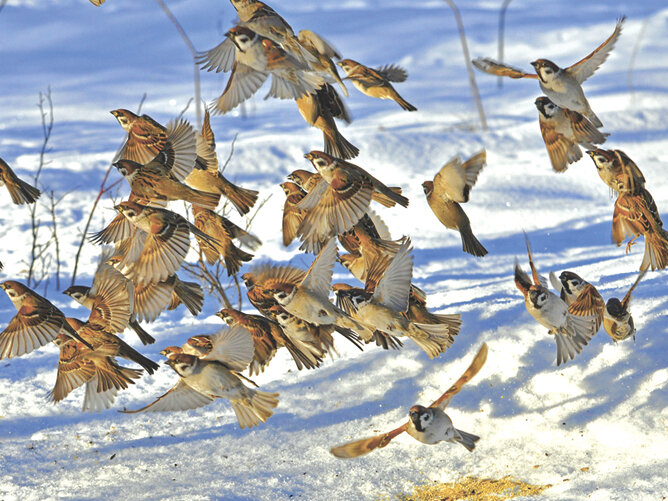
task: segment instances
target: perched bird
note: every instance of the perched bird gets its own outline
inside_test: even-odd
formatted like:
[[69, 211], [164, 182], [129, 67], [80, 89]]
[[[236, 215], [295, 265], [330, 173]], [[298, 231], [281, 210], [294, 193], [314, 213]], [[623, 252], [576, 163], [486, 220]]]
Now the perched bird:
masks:
[[307, 123], [323, 131], [324, 149], [327, 154], [344, 159], [355, 158], [359, 153], [359, 149], [349, 142], [339, 131], [334, 119], [339, 118], [349, 123], [350, 119], [347, 109], [334, 88], [330, 84], [325, 84], [314, 93], [306, 94], [297, 99], [297, 106], [302, 116]]
[[[135, 315], [135, 285], [117, 270], [105, 262], [104, 253], [94, 277], [92, 287], [74, 285], [62, 292], [80, 304], [92, 311], [99, 311], [103, 315], [108, 318], [109, 330], [114, 333], [124, 331], [127, 326], [131, 327], [144, 345], [154, 343], [155, 339], [140, 326]], [[118, 310], [122, 311], [122, 315], [115, 315]]]
[[645, 242], [645, 250], [640, 269], [644, 270], [649, 268], [653, 270], [664, 269], [668, 266], [668, 233], [663, 228], [663, 224], [657, 207], [651, 194], [645, 188], [639, 188], [635, 192], [627, 191], [620, 193], [616, 200], [613, 214], [612, 231], [613, 240], [619, 247], [627, 237], [632, 237], [626, 247], [626, 253], [628, 253], [638, 237], [643, 235]]
[[[114, 207], [118, 212], [122, 214], [135, 226], [136, 230], [143, 233], [134, 249], [124, 249], [118, 254], [123, 257], [118, 266], [127, 277], [139, 284], [162, 281], [174, 273], [181, 265], [190, 247], [190, 232], [211, 245], [219, 245], [218, 241], [204, 233], [181, 216], [169, 210], [146, 206], [133, 202], [123, 202]], [[137, 256], [133, 256], [136, 250], [140, 250]]]
[[158, 162], [152, 161], [145, 165], [129, 160], [123, 159], [113, 164], [126, 179], [135, 195], [145, 200], [156, 201], [168, 201], [183, 200], [208, 209], [216, 209], [221, 195], [214, 193], [196, 190], [184, 184], [168, 170]]
[[348, 91], [345, 85], [341, 80], [332, 58], [341, 59], [340, 55], [334, 47], [312, 31], [308, 30], [301, 30], [298, 34], [297, 38], [301, 46], [307, 50], [315, 57], [316, 61], [310, 65], [316, 71], [324, 73], [339, 85], [344, 95], [348, 97]]
[[0, 186], [6, 186], [12, 199], [12, 203], [19, 205], [27, 203], [34, 203], [39, 197], [41, 193], [40, 190], [19, 179], [6, 162], [0, 157]]
[[404, 110], [416, 112], [417, 108], [403, 99], [394, 88], [390, 82], [401, 82], [405, 80], [407, 76], [405, 70], [395, 66], [387, 66], [383, 68], [373, 69], [365, 66], [351, 59], [344, 59], [337, 63], [346, 72], [347, 77], [359, 91], [368, 96], [381, 99], [390, 99], [398, 103]]
[[433, 181], [424, 181], [422, 185], [428, 204], [440, 222], [447, 228], [459, 231], [464, 252], [480, 257], [485, 256], [488, 252], [473, 234], [469, 219], [457, 200], [468, 201], [470, 190], [477, 180], [478, 174], [485, 164], [486, 154], [484, 150], [462, 164], [458, 156], [445, 164], [435, 176]]
[[472, 61], [474, 66], [482, 71], [499, 76], [507, 76], [511, 78], [527, 78], [538, 79], [541, 90], [556, 105], [582, 114], [596, 127], [601, 128], [602, 124], [591, 108], [584, 94], [581, 84], [595, 72], [608, 57], [620, 35], [625, 16], [618, 20], [614, 31], [611, 36], [590, 54], [576, 63], [566, 68], [561, 68], [551, 61], [546, 59], [538, 59], [531, 63], [537, 74], [526, 73], [523, 71], [497, 62], [488, 58], [479, 58]]
[[388, 207], [397, 204], [408, 207], [408, 199], [387, 186], [360, 167], [330, 156], [321, 151], [312, 151], [304, 156], [311, 161], [321, 177], [316, 186], [298, 203], [297, 207], [308, 211], [298, 230], [298, 234], [303, 236], [304, 248], [309, 251], [317, 252], [325, 241], [332, 237], [351, 229], [368, 210], [374, 192], [382, 193]]
[[607, 303], [603, 312], [603, 325], [605, 330], [614, 341], [617, 342], [626, 339], [631, 336], [635, 337], [636, 330], [633, 319], [629, 310], [631, 299], [631, 294], [645, 275], [647, 270], [644, 270], [639, 273], [637, 278], [627, 293], [626, 293], [621, 302], [616, 298], [610, 298]]
[[549, 334], [554, 335], [557, 347], [557, 366], [574, 359], [575, 355], [580, 353], [597, 331], [595, 316], [584, 317], [571, 314], [565, 301], [551, 292], [541, 283], [541, 279], [534, 265], [529, 244], [528, 236], [525, 235], [528, 255], [533, 277], [533, 284], [526, 273], [522, 269], [517, 261], [515, 265], [515, 285], [524, 296], [526, 309], [540, 324], [547, 328]]
[[297, 235], [299, 226], [300, 226], [305, 216], [307, 211], [297, 207], [298, 203], [304, 198], [306, 192], [296, 184], [292, 182], [285, 182], [280, 185], [286, 195], [286, 199], [284, 203], [282, 222], [282, 227], [283, 245], [287, 248]]
[[30, 353], [36, 349], [54, 340], [60, 334], [67, 338], [72, 338], [83, 343], [87, 347], [92, 349], [91, 345], [84, 339], [66, 322], [64, 314], [50, 302], [21, 283], [11, 280], [0, 283], [0, 287], [5, 291], [17, 310], [17, 314], [10, 320], [8, 325], [0, 334], [0, 359], [17, 357]]
[[579, 144], [590, 150], [595, 149], [594, 145], [603, 143], [609, 134], [602, 134], [583, 114], [567, 109], [561, 108], [553, 103], [545, 95], [536, 99], [535, 104], [539, 112], [539, 123], [542, 136], [554, 171], [563, 172], [567, 169], [569, 164], [576, 162], [582, 157], [582, 153]]
[[274, 298], [278, 304], [291, 314], [305, 321], [318, 326], [323, 325], [335, 325], [341, 328], [353, 330], [363, 338], [368, 339], [373, 335], [373, 329], [352, 318], [328, 299], [334, 264], [337, 257], [337, 245], [335, 239], [331, 239], [322, 249], [312, 264], [303, 280], [298, 284], [277, 284], [273, 291]]
[[332, 454], [341, 459], [358, 457], [368, 453], [375, 449], [387, 446], [390, 441], [405, 431], [411, 436], [420, 442], [431, 445], [444, 441], [461, 444], [469, 451], [473, 451], [480, 437], [455, 428], [449, 416], [444, 412], [451, 400], [462, 388], [469, 381], [477, 374], [486, 362], [488, 350], [486, 343], [483, 343], [471, 364], [460, 378], [442, 395], [428, 407], [417, 405], [410, 408], [408, 421], [398, 428], [384, 434], [348, 443], [329, 449]]
[[117, 158], [131, 160], [143, 165], [147, 164], [153, 160], [159, 155], [161, 163], [169, 167], [176, 178], [182, 181], [194, 167], [197, 156], [195, 131], [187, 121], [182, 119], [170, 121], [166, 128], [147, 115], [139, 116], [126, 109], [118, 109], [111, 111], [127, 134], [127, 138]]
[[196, 238], [204, 255], [210, 264], [216, 263], [219, 258], [223, 259], [229, 276], [235, 275], [243, 262], [250, 261], [254, 256], [235, 246], [232, 240], [236, 239], [246, 246], [254, 250], [258, 248], [262, 243], [258, 238], [239, 227], [226, 218], [212, 211], [193, 205], [194, 224], [203, 234], [214, 239], [216, 243], [212, 243], [210, 238], [203, 238], [196, 234]]
[[[372, 326], [377, 330], [393, 336], [406, 336], [416, 343], [431, 358], [435, 358], [453, 344], [455, 331], [451, 333], [447, 323], [431, 324], [414, 323], [404, 316], [408, 309], [413, 266], [413, 258], [411, 254], [411, 240], [406, 238], [395, 255], [391, 260], [386, 256], [379, 257], [368, 272], [364, 294], [353, 294], [347, 303], [350, 307], [348, 313], [363, 324]], [[376, 272], [373, 268], [380, 269], [383, 273]], [[362, 336], [367, 341], [371, 336]]]
[[[147, 406], [134, 411], [122, 411], [127, 413], [148, 412], [164, 412], [199, 408], [210, 403], [217, 398], [225, 398], [229, 399], [241, 428], [257, 426], [260, 422], [265, 422], [273, 413], [272, 409], [278, 405], [278, 393], [269, 393], [244, 386], [242, 377], [235, 371], [220, 362], [201, 360], [195, 356], [184, 353], [178, 353], [170, 356], [167, 362], [178, 375], [180, 379], [169, 391]], [[245, 364], [251, 363], [249, 357]]]
[[206, 109], [204, 117], [201, 133], [197, 134], [197, 150], [198, 160], [190, 174], [186, 177], [184, 182], [193, 188], [201, 191], [217, 193], [226, 197], [241, 215], [247, 214], [257, 201], [258, 195], [257, 191], [238, 186], [227, 180], [220, 171], [216, 151], [215, 138], [210, 123], [210, 115]]
[[595, 287], [575, 273], [570, 271], [564, 271], [558, 277], [551, 271], [549, 277], [552, 285], [560, 294], [560, 298], [567, 304], [569, 313], [577, 316], [590, 317], [595, 317], [596, 321], [596, 331], [598, 331], [603, 321], [603, 317], [605, 306], [605, 302]]
[[604, 150], [599, 148], [587, 151], [597, 169], [598, 174], [605, 184], [609, 186], [611, 190], [617, 193], [625, 193], [638, 194], [645, 186], [645, 179], [643, 174], [636, 164], [629, 158], [627, 154], [620, 150]]

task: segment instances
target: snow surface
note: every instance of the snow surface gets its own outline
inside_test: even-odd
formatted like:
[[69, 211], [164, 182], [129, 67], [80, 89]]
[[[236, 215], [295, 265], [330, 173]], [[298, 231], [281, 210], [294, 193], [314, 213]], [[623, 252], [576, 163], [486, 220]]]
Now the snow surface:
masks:
[[[411, 490], [411, 484], [455, 480], [465, 474], [497, 478], [508, 474], [532, 483], [554, 485], [543, 494], [550, 499], [655, 500], [668, 494], [668, 371], [666, 367], [668, 294], [665, 272], [650, 272], [637, 289], [632, 307], [638, 338], [615, 344], [601, 331], [575, 360], [557, 369], [555, 343], [527, 312], [511, 277], [515, 256], [527, 267], [522, 229], [528, 231], [540, 272], [574, 270], [597, 286], [604, 297], [622, 296], [636, 277], [642, 254], [642, 242], [628, 255], [610, 241], [613, 200], [587, 157], [559, 176], [552, 172], [539, 131], [534, 100], [540, 93], [535, 81], [505, 81], [500, 91], [495, 77], [476, 72], [490, 131], [479, 131], [453, 15], [443, 1], [275, 0], [270, 4], [298, 30], [308, 26], [332, 42], [346, 56], [370, 65], [397, 63], [407, 68], [410, 79], [396, 87], [420, 111], [408, 114], [390, 101], [372, 100], [350, 88], [349, 105], [355, 121], [341, 132], [362, 151], [356, 162], [389, 184], [400, 184], [412, 201], [408, 209], [378, 209], [396, 238], [410, 234], [415, 246], [415, 283], [427, 291], [432, 311], [462, 314], [463, 328], [452, 348], [433, 361], [410, 342], [399, 352], [368, 348], [362, 353], [344, 341], [338, 342], [340, 357], [313, 371], [296, 371], [283, 352], [257, 381], [263, 389], [282, 394], [275, 414], [264, 426], [241, 431], [229, 404], [220, 400], [200, 410], [167, 414], [122, 415], [112, 410], [93, 415], [80, 413], [81, 389], [56, 406], [45, 401], [56, 377], [57, 348], [49, 345], [24, 358], [0, 361], [0, 499], [60, 498], [303, 499], [370, 499]], [[134, 109], [146, 91], [144, 111], [163, 123], [179, 114], [193, 93], [191, 55], [156, 3], [146, 0], [110, 0], [98, 9], [85, 0], [10, 1], [1, 12], [0, 155], [27, 181], [35, 170], [42, 136], [36, 96], [51, 86], [56, 124], [41, 185], [64, 199], [58, 207], [63, 271], [61, 289], [68, 285], [81, 230], [104, 173], [124, 134], [108, 110], [122, 107]], [[611, 33], [618, 15], [627, 14], [624, 32], [610, 58], [584, 86], [591, 103], [611, 135], [605, 147], [623, 149], [642, 169], [659, 208], [668, 211], [668, 124], [668, 8], [663, 0], [626, 1], [516, 0], [508, 9], [505, 60], [521, 68], [540, 56], [568, 66], [588, 53]], [[264, 242], [254, 262], [270, 259], [308, 266], [313, 258], [281, 247], [279, 231], [283, 195], [277, 184], [294, 168], [311, 168], [302, 154], [322, 147], [320, 131], [306, 127], [293, 102], [262, 99], [262, 90], [245, 109], [212, 119], [221, 160], [227, 156], [232, 138], [238, 137], [227, 175], [269, 198], [251, 228]], [[411, 404], [431, 402], [461, 374], [483, 341], [489, 343], [489, 359], [482, 372], [455, 397], [448, 412], [457, 426], [482, 437], [473, 454], [455, 445], [424, 446], [405, 436], [361, 459], [341, 461], [328, 454], [331, 446], [393, 428], [404, 421]], [[491, 253], [482, 260], [461, 253], [459, 235], [440, 226], [428, 208], [420, 187], [450, 156], [475, 152], [486, 147], [489, 159], [466, 207], [474, 232]], [[200, 51], [215, 46], [236, 15], [228, 1], [173, 1], [167, 2]], [[24, 279], [30, 239], [28, 210], [0, 197], [1, 279]], [[177, 309], [148, 327], [159, 342], [140, 351], [159, 362], [161, 348], [219, 328], [216, 299], [210, 296], [197, 319]], [[472, 56], [496, 56], [498, 1], [470, 0], [459, 2]], [[138, 408], [170, 388], [177, 376], [165, 367], [118, 396], [117, 408]], [[202, 95], [208, 102], [221, 93], [226, 77], [202, 72]], [[90, 283], [99, 249], [89, 244], [84, 249], [79, 283]], [[69, 315], [85, 315], [57, 290], [52, 276], [45, 294]], [[111, 199], [106, 198], [90, 229], [99, 230], [113, 216]], [[0, 316], [3, 326], [16, 313], [9, 299], [0, 295]], [[632, 93], [627, 72], [641, 31], [632, 79]], [[355, 282], [337, 266], [335, 280]], [[125, 338], [138, 347], [133, 333]], [[192, 106], [185, 114], [194, 122]]]

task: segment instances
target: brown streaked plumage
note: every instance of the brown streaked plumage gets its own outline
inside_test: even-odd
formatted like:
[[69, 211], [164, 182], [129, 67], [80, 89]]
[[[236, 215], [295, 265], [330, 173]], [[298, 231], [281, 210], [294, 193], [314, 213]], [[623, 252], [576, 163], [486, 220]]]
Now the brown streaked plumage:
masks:
[[633, 284], [621, 301], [614, 297], [609, 299], [605, 307], [603, 321], [604, 329], [612, 339], [616, 342], [626, 339], [631, 336], [635, 337], [636, 329], [629, 309], [632, 293], [636, 287], [645, 275], [647, 270], [641, 271]]
[[402, 98], [394, 88], [390, 82], [391, 77], [395, 79], [394, 81], [403, 81], [406, 77], [406, 72], [398, 67], [392, 66], [376, 69], [369, 68], [351, 59], [344, 59], [337, 63], [346, 72], [347, 77], [359, 91], [368, 96], [381, 99], [391, 99], [401, 106], [404, 110], [416, 112], [417, 108]]
[[306, 192], [296, 184], [292, 182], [285, 182], [280, 184], [286, 196], [284, 204], [282, 222], [282, 229], [283, 245], [287, 248], [297, 235], [298, 229], [306, 214], [306, 211], [298, 208], [297, 205], [305, 196]]
[[344, 95], [348, 98], [348, 91], [341, 79], [332, 58], [340, 59], [340, 55], [333, 46], [327, 42], [315, 33], [309, 30], [301, 30], [297, 37], [301, 46], [310, 52], [314, 56], [315, 61], [311, 63], [311, 67], [316, 71], [324, 73], [338, 83]]
[[40, 190], [19, 179], [7, 163], [0, 157], [0, 186], [6, 186], [13, 203], [19, 205], [27, 203], [33, 203], [39, 198], [41, 194]]
[[630, 159], [626, 153], [620, 150], [605, 150], [598, 148], [586, 152], [591, 158], [601, 179], [607, 185], [615, 192], [637, 194], [645, 187], [645, 179], [643, 174], [637, 165]]

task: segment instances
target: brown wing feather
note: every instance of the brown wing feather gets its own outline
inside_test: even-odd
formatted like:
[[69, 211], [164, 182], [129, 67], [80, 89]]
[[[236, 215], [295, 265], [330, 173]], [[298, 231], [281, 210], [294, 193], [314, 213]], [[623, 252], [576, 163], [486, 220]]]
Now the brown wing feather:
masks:
[[527, 235], [525, 231], [525, 237], [527, 250], [531, 269], [534, 282], [535, 285], [542, 285], [541, 280], [533, 261], [528, 235]]
[[497, 62], [490, 58], [477, 58], [472, 61], [473, 65], [480, 70], [487, 73], [499, 76], [504, 76], [516, 79], [523, 78], [539, 79], [536, 74], [527, 73], [519, 69]]
[[487, 344], [483, 343], [470, 365], [458, 380], [442, 395], [429, 406], [445, 409], [454, 395], [458, 393], [466, 383], [472, 379], [478, 373], [485, 363], [487, 358], [488, 350]]
[[648, 267], [640, 272], [636, 280], [624, 297], [621, 302], [623, 309], [627, 312], [631, 297], [632, 293], [636, 287], [645, 275], [647, 273]]
[[623, 23], [625, 20], [625, 15], [619, 19], [613, 32], [606, 40], [591, 53], [584, 58], [565, 69], [581, 83], [592, 75], [608, 57], [621, 33]]
[[553, 168], [556, 172], [564, 172], [568, 167], [568, 153], [573, 147], [578, 148], [575, 144], [567, 139], [556, 131], [549, 123], [541, 121], [540, 126], [541, 133]]
[[605, 306], [605, 302], [594, 286], [589, 283], [573, 303], [569, 307], [568, 311], [573, 315], [584, 317], [589, 316], [596, 316], [597, 331], [603, 319], [603, 313]]
[[342, 459], [358, 457], [366, 454], [377, 448], [381, 448], [387, 446], [393, 438], [404, 432], [408, 427], [408, 422], [389, 432], [369, 438], [347, 443], [340, 446], [334, 447], [329, 451], [335, 456]]

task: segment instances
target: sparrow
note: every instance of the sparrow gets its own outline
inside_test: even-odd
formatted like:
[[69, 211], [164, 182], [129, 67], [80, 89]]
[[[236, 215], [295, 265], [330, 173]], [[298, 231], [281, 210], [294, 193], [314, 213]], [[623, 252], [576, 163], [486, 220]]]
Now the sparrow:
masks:
[[452, 201], [460, 203], [464, 203], [469, 201], [470, 191], [477, 181], [479, 174], [486, 165], [486, 151], [482, 150], [463, 163], [458, 155], [445, 164], [435, 176], [433, 181], [435, 190], [440, 196]]
[[374, 192], [378, 192], [388, 199], [388, 206], [392, 206], [396, 203], [404, 207], [408, 207], [408, 199], [385, 185], [360, 167], [330, 156], [323, 152], [313, 150], [304, 156], [312, 162], [322, 178], [314, 188], [298, 203], [297, 207], [308, 211], [298, 230], [304, 241], [304, 248], [309, 251], [318, 251], [325, 240], [351, 229], [368, 210]]
[[471, 364], [464, 373], [450, 388], [428, 407], [416, 405], [409, 410], [409, 420], [398, 428], [384, 434], [348, 443], [329, 449], [332, 454], [341, 459], [358, 457], [368, 453], [375, 449], [387, 446], [391, 440], [405, 431], [411, 436], [420, 442], [431, 445], [444, 441], [462, 444], [469, 452], [473, 451], [480, 437], [454, 428], [453, 424], [449, 416], [444, 412], [454, 395], [458, 393], [466, 383], [476, 376], [486, 361], [488, 350], [486, 343], [483, 343]]
[[19, 205], [27, 203], [33, 203], [38, 199], [41, 194], [40, 190], [19, 179], [6, 162], [0, 157], [0, 186], [6, 186], [13, 203]]
[[[204, 299], [204, 295], [203, 290], [200, 284], [193, 282], [185, 282], [180, 280], [175, 273], [165, 281], [157, 284], [161, 286], [165, 285], [171, 288], [171, 299], [166, 309], [170, 311], [175, 309], [183, 303], [193, 316], [197, 316], [202, 310]], [[156, 284], [148, 284], [146, 289], [150, 290]]]
[[91, 350], [92, 346], [85, 340], [66, 322], [64, 314], [50, 302], [21, 283], [11, 280], [0, 283], [0, 287], [5, 291], [17, 310], [17, 314], [10, 320], [8, 325], [0, 334], [0, 359], [18, 357], [29, 353], [53, 340], [60, 334], [67, 338], [72, 338], [81, 342]]
[[521, 268], [518, 261], [515, 265], [515, 285], [524, 296], [526, 309], [540, 324], [547, 328], [549, 334], [554, 335], [557, 347], [557, 366], [570, 360], [574, 359], [575, 355], [580, 353], [597, 331], [595, 316], [584, 317], [571, 314], [565, 301], [550, 291], [541, 283], [541, 279], [533, 262], [528, 236], [525, 235], [528, 255], [534, 283]]
[[[451, 332], [447, 324], [425, 324], [409, 321], [404, 315], [408, 309], [411, 282], [413, 270], [413, 259], [410, 239], [406, 238], [393, 258], [382, 256], [376, 259], [368, 271], [364, 294], [355, 294], [349, 298], [351, 307], [349, 313], [361, 322], [389, 335], [410, 337], [430, 358], [435, 358], [453, 344], [455, 333]], [[374, 269], [383, 270], [377, 273]]]
[[144, 243], [136, 260], [131, 259], [133, 252], [125, 249], [119, 253], [123, 258], [119, 266], [125, 267], [121, 271], [129, 278], [139, 284], [162, 281], [174, 273], [181, 265], [190, 247], [190, 233], [212, 245], [219, 245], [217, 240], [205, 234], [181, 216], [169, 210], [146, 206], [133, 202], [123, 202], [114, 207], [118, 212], [122, 214], [135, 226], [136, 230], [144, 233]]
[[365, 339], [372, 337], [374, 329], [357, 321], [329, 301], [329, 292], [334, 266], [337, 256], [337, 245], [335, 239], [330, 239], [319, 253], [302, 281], [298, 284], [277, 284], [272, 292], [276, 302], [288, 312], [300, 319], [318, 326], [323, 325], [335, 325], [344, 329], [350, 329]]
[[390, 82], [401, 82], [405, 80], [407, 76], [405, 70], [395, 66], [391, 66], [383, 68], [373, 69], [365, 66], [351, 59], [345, 59], [336, 63], [346, 72], [347, 77], [359, 91], [368, 96], [383, 99], [390, 99], [398, 103], [402, 109], [409, 111], [416, 111], [417, 108], [403, 99], [394, 88]]
[[544, 94], [557, 106], [577, 112], [585, 116], [595, 127], [599, 128], [603, 125], [591, 108], [584, 94], [581, 84], [594, 73], [607, 58], [612, 50], [620, 35], [625, 17], [621, 17], [618, 21], [614, 31], [611, 36], [590, 54], [576, 63], [566, 68], [561, 68], [551, 61], [546, 59], [539, 59], [531, 63], [537, 74], [526, 73], [521, 70], [499, 63], [489, 58], [479, 58], [472, 61], [473, 65], [480, 70], [498, 76], [507, 76], [511, 78], [528, 78], [537, 79]]
[[649, 268], [653, 270], [664, 269], [668, 266], [668, 233], [663, 228], [663, 224], [657, 207], [651, 194], [645, 188], [638, 188], [635, 195], [632, 191], [620, 193], [616, 200], [613, 214], [612, 233], [613, 240], [619, 247], [628, 235], [633, 238], [626, 245], [626, 253], [628, 253], [638, 237], [643, 236], [645, 240], [645, 250], [640, 269], [644, 270]]
[[201, 191], [221, 194], [227, 198], [242, 216], [248, 213], [255, 204], [258, 197], [258, 191], [238, 186], [229, 181], [219, 170], [218, 159], [216, 153], [215, 137], [211, 128], [209, 111], [205, 109], [205, 113], [201, 133], [197, 134], [197, 150], [198, 160], [190, 173], [185, 179], [185, 183], [191, 187]]
[[336, 49], [314, 32], [309, 30], [302, 30], [298, 33], [297, 38], [301, 46], [307, 50], [315, 57], [316, 61], [310, 65], [316, 71], [321, 72], [332, 78], [341, 88], [343, 94], [347, 97], [349, 96], [347, 88], [339, 76], [336, 66], [331, 58], [341, 59], [340, 55]]
[[259, 375], [267, 367], [279, 348], [284, 347], [288, 350], [299, 370], [305, 367], [309, 369], [317, 367], [308, 356], [300, 351], [285, 334], [278, 323], [262, 316], [249, 314], [230, 308], [225, 308], [215, 314], [231, 327], [239, 325], [243, 327], [250, 332], [254, 346], [254, 355], [249, 367], [249, 375]]
[[154, 402], [140, 409], [132, 411], [122, 411], [126, 413], [149, 412], [164, 412], [193, 409], [201, 407], [210, 403], [217, 398], [225, 398], [229, 399], [241, 428], [257, 426], [260, 422], [265, 422], [273, 413], [272, 409], [278, 405], [278, 393], [270, 393], [250, 388], [244, 385], [240, 376], [220, 362], [201, 360], [192, 355], [182, 353], [171, 355], [166, 363], [179, 375], [179, 380], [168, 392], [161, 396]]
[[254, 355], [255, 347], [250, 332], [242, 326], [238, 325], [233, 327], [221, 329], [217, 334], [191, 336], [182, 347], [182, 352], [196, 357], [200, 360], [219, 362], [232, 371], [241, 372], [249, 366], [249, 361]]
[[594, 163], [598, 173], [603, 182], [610, 187], [610, 189], [617, 193], [625, 193], [638, 194], [645, 186], [645, 179], [643, 174], [636, 164], [629, 158], [627, 154], [620, 150], [613, 150], [593, 149], [586, 152]]
[[270, 316], [269, 311], [271, 307], [279, 304], [274, 300], [273, 290], [276, 286], [285, 284], [294, 285], [301, 283], [306, 276], [306, 271], [289, 265], [279, 266], [266, 263], [255, 266], [249, 271], [243, 274], [242, 278], [247, 289], [247, 296], [250, 302], [265, 316]]
[[329, 326], [317, 326], [293, 315], [278, 305], [273, 305], [269, 311], [269, 315], [272, 320], [278, 323], [286, 336], [294, 344], [298, 351], [304, 355], [310, 364], [315, 367], [319, 367], [326, 355], [335, 353], [334, 340], [332, 335], [333, 329]]
[[298, 229], [306, 214], [306, 211], [297, 207], [297, 205], [305, 196], [306, 192], [296, 184], [292, 182], [285, 182], [280, 184], [286, 196], [284, 204], [282, 220], [282, 229], [283, 245], [287, 248], [297, 235]]
[[435, 314], [427, 310], [427, 297], [425, 293], [415, 285], [411, 284], [408, 305], [408, 309], [404, 315], [409, 321], [418, 324], [444, 324], [448, 326], [448, 330], [453, 336], [459, 334], [462, 323], [460, 314]]
[[153, 201], [168, 201], [183, 200], [208, 209], [215, 209], [218, 204], [220, 196], [219, 194], [196, 190], [184, 184], [174, 176], [163, 166], [159, 162], [153, 161], [145, 165], [129, 160], [123, 159], [113, 164], [129, 183], [133, 193], [141, 199]]
[[344, 104], [335, 89], [330, 84], [325, 84], [314, 93], [305, 94], [296, 100], [299, 112], [307, 123], [321, 130], [323, 134], [325, 153], [343, 159], [355, 158], [359, 153], [359, 149], [343, 137], [337, 127], [334, 118], [343, 119], [350, 124], [350, 118]]
[[194, 128], [185, 120], [181, 119], [170, 121], [166, 128], [147, 115], [139, 116], [126, 109], [118, 109], [111, 111], [127, 134], [127, 139], [116, 159], [128, 159], [143, 165], [147, 164], [160, 155], [160, 161], [171, 169], [174, 176], [182, 182], [194, 167], [197, 155], [196, 150], [196, 138]]
[[197, 60], [203, 69], [219, 71], [232, 71], [227, 84], [221, 96], [210, 104], [209, 110], [214, 114], [224, 114], [249, 98], [261, 87], [271, 73], [272, 85], [266, 97], [274, 97], [282, 99], [297, 99], [304, 94], [314, 92], [325, 83], [324, 79], [311, 71], [307, 65], [283, 49], [271, 40], [242, 25], [236, 25], [225, 34], [232, 41], [234, 48], [234, 58], [230, 60], [230, 45], [224, 42], [210, 51], [200, 54]]
[[603, 325], [605, 330], [615, 343], [616, 342], [626, 339], [631, 336], [635, 337], [636, 330], [633, 319], [629, 310], [632, 292], [645, 275], [647, 270], [643, 270], [639, 274], [634, 283], [624, 297], [621, 302], [616, 298], [610, 298], [605, 306], [603, 313]]
[[583, 157], [579, 144], [590, 150], [597, 148], [593, 145], [604, 143], [609, 134], [603, 134], [583, 115], [577, 112], [557, 106], [544, 96], [536, 99], [535, 104], [539, 112], [539, 123], [542, 136], [554, 171], [563, 172], [567, 170], [568, 166]]
[[435, 192], [435, 186], [434, 181], [424, 181], [422, 185], [425, 196], [430, 207], [440, 222], [447, 228], [457, 230], [460, 234], [462, 241], [462, 247], [465, 252], [478, 257], [484, 256], [488, 253], [487, 249], [483, 246], [473, 234], [469, 219], [459, 203], [448, 199], [439, 192]]
[[62, 292], [91, 311], [97, 311], [107, 319], [109, 330], [114, 333], [123, 332], [127, 326], [131, 327], [144, 345], [154, 343], [155, 339], [142, 328], [137, 321], [135, 313], [135, 285], [121, 273], [105, 262], [107, 257], [103, 254], [91, 287], [76, 285], [71, 286]]
[[583, 279], [575, 273], [570, 271], [564, 271], [558, 277], [551, 271], [549, 277], [552, 285], [560, 294], [560, 298], [567, 304], [569, 313], [578, 316], [588, 317], [593, 316], [596, 320], [596, 331], [598, 331], [603, 321], [603, 315], [605, 307], [605, 303], [600, 294], [594, 286]]

